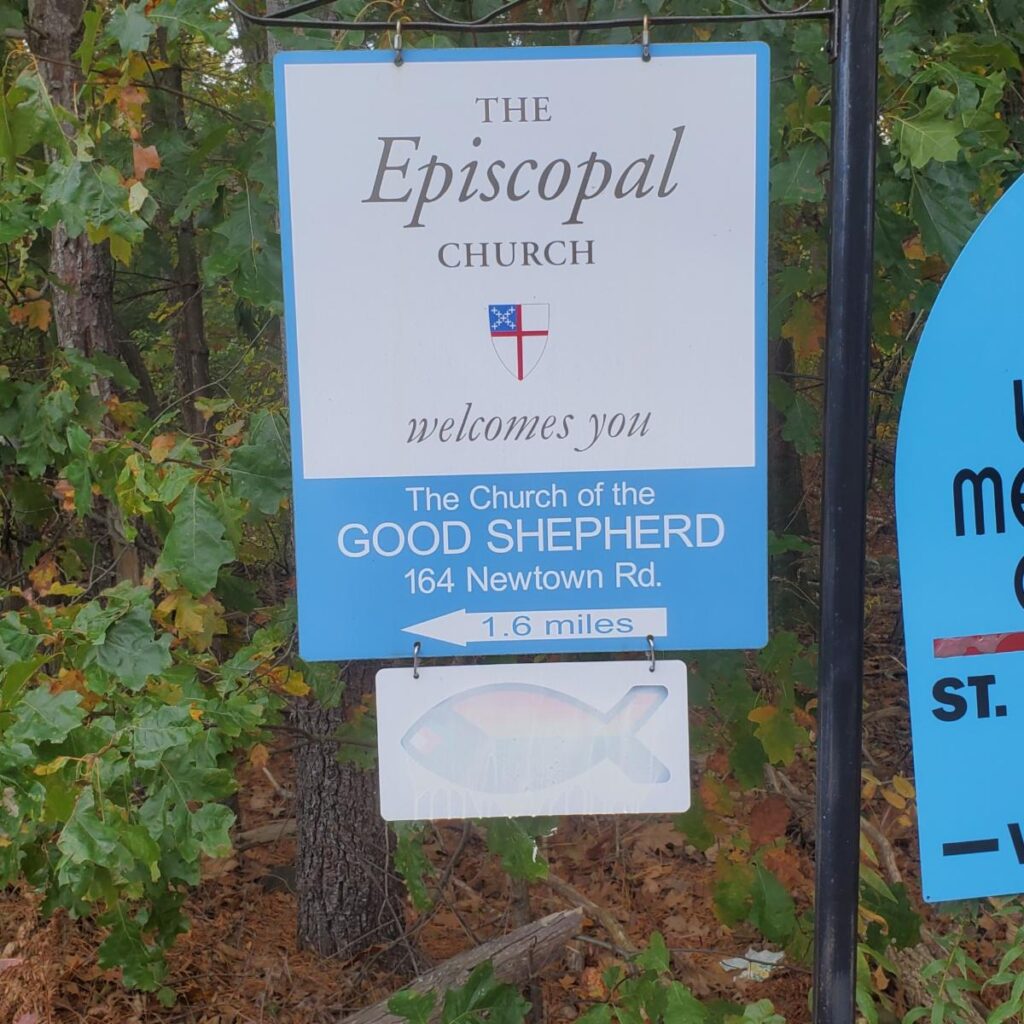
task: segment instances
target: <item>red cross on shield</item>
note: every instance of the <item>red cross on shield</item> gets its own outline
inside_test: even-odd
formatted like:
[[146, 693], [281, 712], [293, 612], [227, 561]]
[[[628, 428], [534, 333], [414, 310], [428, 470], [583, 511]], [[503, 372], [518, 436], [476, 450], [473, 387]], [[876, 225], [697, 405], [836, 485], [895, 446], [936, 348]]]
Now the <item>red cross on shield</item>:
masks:
[[501, 304], [489, 306], [489, 323], [492, 342], [496, 354], [501, 363], [516, 380], [522, 381], [536, 368], [546, 349], [549, 332], [549, 304], [534, 303], [530, 304]]

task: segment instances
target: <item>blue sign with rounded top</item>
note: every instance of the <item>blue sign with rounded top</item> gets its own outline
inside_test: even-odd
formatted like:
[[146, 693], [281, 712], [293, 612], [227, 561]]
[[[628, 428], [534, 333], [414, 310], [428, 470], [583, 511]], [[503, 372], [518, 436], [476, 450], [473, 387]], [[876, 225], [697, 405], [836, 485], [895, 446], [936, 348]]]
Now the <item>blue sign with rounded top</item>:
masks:
[[300, 652], [308, 660], [409, 657], [419, 642], [421, 656], [645, 649], [650, 636], [661, 649], [761, 647], [767, 634], [766, 434], [766, 331], [768, 50], [763, 44], [654, 45], [650, 62], [641, 61], [639, 46], [407, 51], [399, 68], [388, 52], [281, 53], [275, 63], [293, 465]]
[[900, 422], [896, 466], [896, 501], [924, 897], [933, 901], [1023, 892], [1024, 886], [1024, 803], [1020, 791], [1020, 744], [1024, 743], [1024, 299], [1020, 284], [1020, 241], [1024, 231], [1024, 181], [1017, 181], [984, 219], [950, 272], [927, 323], [910, 374]]

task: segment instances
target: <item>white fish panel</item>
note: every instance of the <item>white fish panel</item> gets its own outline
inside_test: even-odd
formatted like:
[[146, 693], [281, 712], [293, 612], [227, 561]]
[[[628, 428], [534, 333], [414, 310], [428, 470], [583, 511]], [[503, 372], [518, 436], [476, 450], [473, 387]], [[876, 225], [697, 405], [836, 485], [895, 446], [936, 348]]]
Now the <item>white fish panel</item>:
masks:
[[653, 674], [646, 660], [420, 667], [417, 679], [410, 668], [380, 670], [377, 676], [377, 711], [382, 815], [388, 820], [567, 814], [683, 812], [690, 806], [690, 793], [686, 665], [681, 661], [658, 661]]

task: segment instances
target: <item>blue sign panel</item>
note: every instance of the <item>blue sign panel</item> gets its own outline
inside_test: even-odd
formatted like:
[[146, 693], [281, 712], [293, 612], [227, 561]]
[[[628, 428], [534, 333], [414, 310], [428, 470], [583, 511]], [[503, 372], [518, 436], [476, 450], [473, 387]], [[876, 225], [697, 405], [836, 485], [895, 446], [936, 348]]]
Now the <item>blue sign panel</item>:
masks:
[[900, 422], [896, 470], [897, 518], [925, 900], [936, 901], [1024, 892], [1024, 802], [1020, 790], [1020, 746], [1024, 741], [1024, 359], [1024, 299], [1020, 285], [1020, 242], [1024, 229], [1024, 182], [1018, 182], [1005, 194], [981, 224], [949, 274], [928, 321], [912, 367]]
[[419, 640], [422, 656], [643, 649], [649, 635], [660, 649], [760, 647], [766, 640], [766, 292], [768, 52], [764, 45], [654, 45], [649, 63], [635, 46], [408, 51], [400, 68], [388, 52], [279, 53], [275, 64], [293, 462], [300, 653], [308, 660], [408, 657]]

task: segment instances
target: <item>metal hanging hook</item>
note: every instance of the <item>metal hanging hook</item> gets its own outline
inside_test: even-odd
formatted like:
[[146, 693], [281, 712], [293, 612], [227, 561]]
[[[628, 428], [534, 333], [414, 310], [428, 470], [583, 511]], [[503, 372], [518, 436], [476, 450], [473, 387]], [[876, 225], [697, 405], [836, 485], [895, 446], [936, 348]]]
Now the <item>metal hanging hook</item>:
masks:
[[402, 23], [399, 19], [396, 23], [396, 28], [393, 37], [394, 63], [397, 68], [404, 63], [402, 33]]
[[646, 638], [647, 644], [647, 655], [649, 663], [649, 670], [651, 673], [655, 672], [656, 667], [655, 654], [655, 643], [653, 634], [648, 634]]
[[422, 643], [419, 641], [415, 641], [413, 647], [413, 679], [420, 679], [419, 664], [419, 660]]
[[645, 14], [643, 18], [641, 58], [645, 63], [651, 61], [650, 40], [649, 15]]

